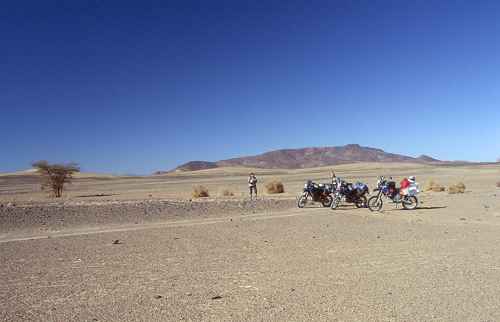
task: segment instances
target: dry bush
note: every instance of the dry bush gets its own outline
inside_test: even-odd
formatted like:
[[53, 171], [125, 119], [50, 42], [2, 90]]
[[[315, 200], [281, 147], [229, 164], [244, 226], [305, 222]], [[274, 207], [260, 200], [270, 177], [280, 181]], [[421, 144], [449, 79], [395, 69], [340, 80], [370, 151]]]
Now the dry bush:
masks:
[[192, 196], [195, 198], [209, 197], [209, 192], [207, 188], [201, 185], [200, 185], [193, 187], [193, 191]]
[[496, 187], [499, 188], [500, 188], [500, 181], [496, 183]]
[[227, 197], [233, 197], [234, 195], [234, 194], [231, 190], [227, 189], [226, 189], [222, 191], [222, 196]]
[[451, 185], [448, 189], [448, 193], [451, 194], [464, 193], [466, 189], [466, 186], [461, 182], [458, 183], [454, 185]]
[[427, 191], [440, 192], [445, 191], [445, 187], [440, 185], [440, 184], [433, 180], [430, 180], [427, 185], [425, 189], [425, 191]]
[[61, 198], [65, 183], [71, 183], [74, 173], [80, 172], [80, 169], [76, 163], [60, 164], [51, 164], [46, 161], [42, 160], [33, 163], [32, 165], [42, 177], [42, 181], [41, 186], [42, 190], [49, 189], [53, 194], [57, 198]]
[[278, 180], [274, 180], [272, 181], [267, 183], [265, 186], [267, 193], [272, 194], [284, 193], [285, 191], [284, 186], [282, 182]]

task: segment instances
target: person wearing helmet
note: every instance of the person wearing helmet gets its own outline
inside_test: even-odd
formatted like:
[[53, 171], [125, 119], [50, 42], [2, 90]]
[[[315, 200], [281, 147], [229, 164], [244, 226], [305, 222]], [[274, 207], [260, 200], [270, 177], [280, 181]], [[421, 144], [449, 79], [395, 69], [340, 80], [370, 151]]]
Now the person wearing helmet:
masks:
[[415, 176], [411, 176], [407, 178], [405, 178], [403, 179], [400, 184], [400, 194], [403, 195], [407, 195], [408, 193], [408, 189], [412, 183], [413, 184], [414, 184], [416, 179]]

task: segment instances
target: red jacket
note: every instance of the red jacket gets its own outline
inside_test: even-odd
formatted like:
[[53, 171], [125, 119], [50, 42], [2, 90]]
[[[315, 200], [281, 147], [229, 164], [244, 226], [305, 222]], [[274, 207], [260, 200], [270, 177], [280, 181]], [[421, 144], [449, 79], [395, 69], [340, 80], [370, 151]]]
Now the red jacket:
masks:
[[407, 178], [405, 178], [401, 181], [400, 185], [400, 189], [405, 189], [409, 187], [411, 183]]

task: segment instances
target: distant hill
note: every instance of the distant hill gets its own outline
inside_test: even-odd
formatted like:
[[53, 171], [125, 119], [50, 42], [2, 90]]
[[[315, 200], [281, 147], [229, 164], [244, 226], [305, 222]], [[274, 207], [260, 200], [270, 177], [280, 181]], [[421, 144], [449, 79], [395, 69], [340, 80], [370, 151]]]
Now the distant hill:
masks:
[[408, 156], [386, 152], [380, 149], [368, 147], [364, 147], [357, 144], [350, 144], [345, 146], [333, 147], [314, 147], [298, 149], [285, 149], [268, 152], [259, 155], [234, 158], [215, 162], [201, 161], [192, 161], [182, 165], [172, 171], [193, 171], [223, 167], [232, 167], [239, 166], [256, 168], [277, 169], [296, 169], [317, 167], [360, 162], [401, 162], [424, 163], [434, 164], [439, 163], [449, 163], [424, 155], [416, 158]]
[[436, 159], [426, 155], [422, 155], [417, 158], [416, 159], [422, 162], [429, 163], [443, 162], [443, 161]]
[[176, 168], [175, 170], [182, 171], [191, 171], [204, 170], [208, 169], [217, 168], [218, 166], [216, 162], [200, 161], [190, 161]]

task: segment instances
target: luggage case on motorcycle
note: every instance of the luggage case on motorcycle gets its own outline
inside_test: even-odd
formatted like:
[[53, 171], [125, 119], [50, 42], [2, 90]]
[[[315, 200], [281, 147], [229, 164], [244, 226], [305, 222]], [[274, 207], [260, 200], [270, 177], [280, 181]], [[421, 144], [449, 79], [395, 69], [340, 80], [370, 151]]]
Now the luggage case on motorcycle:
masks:
[[418, 185], [416, 184], [411, 184], [407, 189], [409, 197], [410, 196], [416, 196], [419, 192]]

